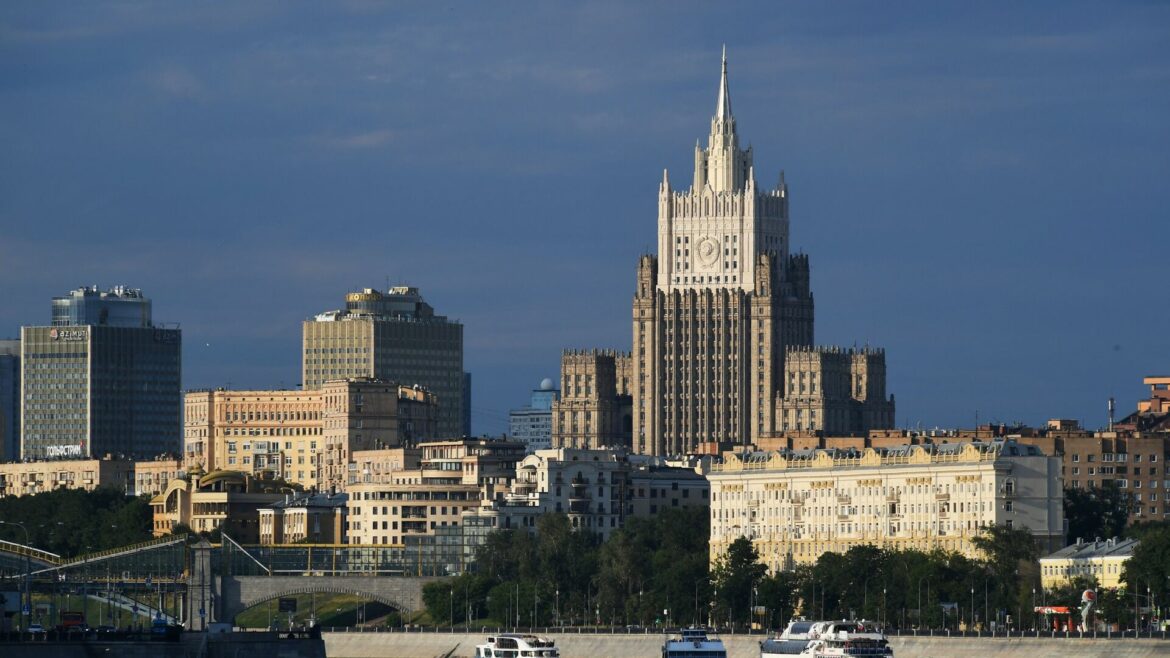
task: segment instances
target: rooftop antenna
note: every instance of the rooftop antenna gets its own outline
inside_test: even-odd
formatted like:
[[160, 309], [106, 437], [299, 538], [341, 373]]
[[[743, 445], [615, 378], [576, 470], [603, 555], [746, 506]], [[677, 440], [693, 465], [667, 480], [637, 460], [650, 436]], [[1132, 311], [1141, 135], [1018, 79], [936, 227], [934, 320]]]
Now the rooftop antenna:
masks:
[[1114, 397], [1110, 396], [1108, 399], [1107, 405], [1108, 415], [1108, 431], [1112, 433], [1114, 424], [1115, 402]]

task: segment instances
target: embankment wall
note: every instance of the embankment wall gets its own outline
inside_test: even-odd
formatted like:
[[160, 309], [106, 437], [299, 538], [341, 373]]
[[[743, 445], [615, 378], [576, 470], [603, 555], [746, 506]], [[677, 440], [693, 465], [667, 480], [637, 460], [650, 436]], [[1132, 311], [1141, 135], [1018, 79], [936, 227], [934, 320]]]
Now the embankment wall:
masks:
[[[999, 658], [1015, 657], [1038, 658], [1144, 658], [1170, 655], [1170, 641], [1155, 639], [995, 638], [891, 637], [897, 658]], [[434, 658], [448, 655], [452, 658], [472, 658], [476, 644], [484, 642], [487, 633], [323, 633], [328, 658]], [[548, 633], [559, 647], [562, 658], [657, 658], [661, 655], [662, 635], [651, 635]], [[761, 636], [721, 635], [731, 658], [758, 658]]]

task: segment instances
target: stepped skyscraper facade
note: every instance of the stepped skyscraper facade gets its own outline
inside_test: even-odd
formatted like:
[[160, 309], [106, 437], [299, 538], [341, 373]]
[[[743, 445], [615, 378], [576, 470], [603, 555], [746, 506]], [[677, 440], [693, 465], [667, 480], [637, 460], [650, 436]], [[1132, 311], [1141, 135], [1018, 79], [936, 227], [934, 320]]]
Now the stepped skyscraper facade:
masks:
[[[719, 90], [706, 147], [696, 144], [693, 182], [687, 191], [675, 191], [665, 170], [659, 187], [657, 255], [643, 255], [639, 261], [634, 299], [630, 389], [633, 400], [632, 449], [647, 454], [678, 454], [692, 452], [702, 443], [752, 443], [755, 439], [793, 432], [857, 432], [893, 425], [893, 399], [886, 399], [884, 352], [814, 347], [814, 306], [807, 255], [791, 253], [788, 187], [782, 172], [776, 185], [767, 189], [756, 180], [751, 147], [742, 150], [732, 109], [724, 54]], [[833, 355], [828, 358], [809, 358], [809, 354]]]

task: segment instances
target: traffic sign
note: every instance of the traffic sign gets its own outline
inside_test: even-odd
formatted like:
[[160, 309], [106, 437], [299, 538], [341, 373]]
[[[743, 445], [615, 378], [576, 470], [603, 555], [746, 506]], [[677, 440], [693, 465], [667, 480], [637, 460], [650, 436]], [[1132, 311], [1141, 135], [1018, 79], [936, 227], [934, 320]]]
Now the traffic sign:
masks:
[[22, 609], [22, 614], [25, 616], [29, 616], [31, 611], [29, 605], [25, 604]]

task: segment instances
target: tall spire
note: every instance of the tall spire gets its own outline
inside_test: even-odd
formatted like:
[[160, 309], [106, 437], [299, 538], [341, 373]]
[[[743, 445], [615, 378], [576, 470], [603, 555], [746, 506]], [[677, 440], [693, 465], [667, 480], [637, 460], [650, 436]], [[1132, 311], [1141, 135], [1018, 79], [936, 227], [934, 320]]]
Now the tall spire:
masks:
[[729, 94], [727, 74], [727, 68], [726, 45], [723, 45], [722, 70], [716, 116], [717, 119], [724, 120], [731, 118], [732, 114]]

